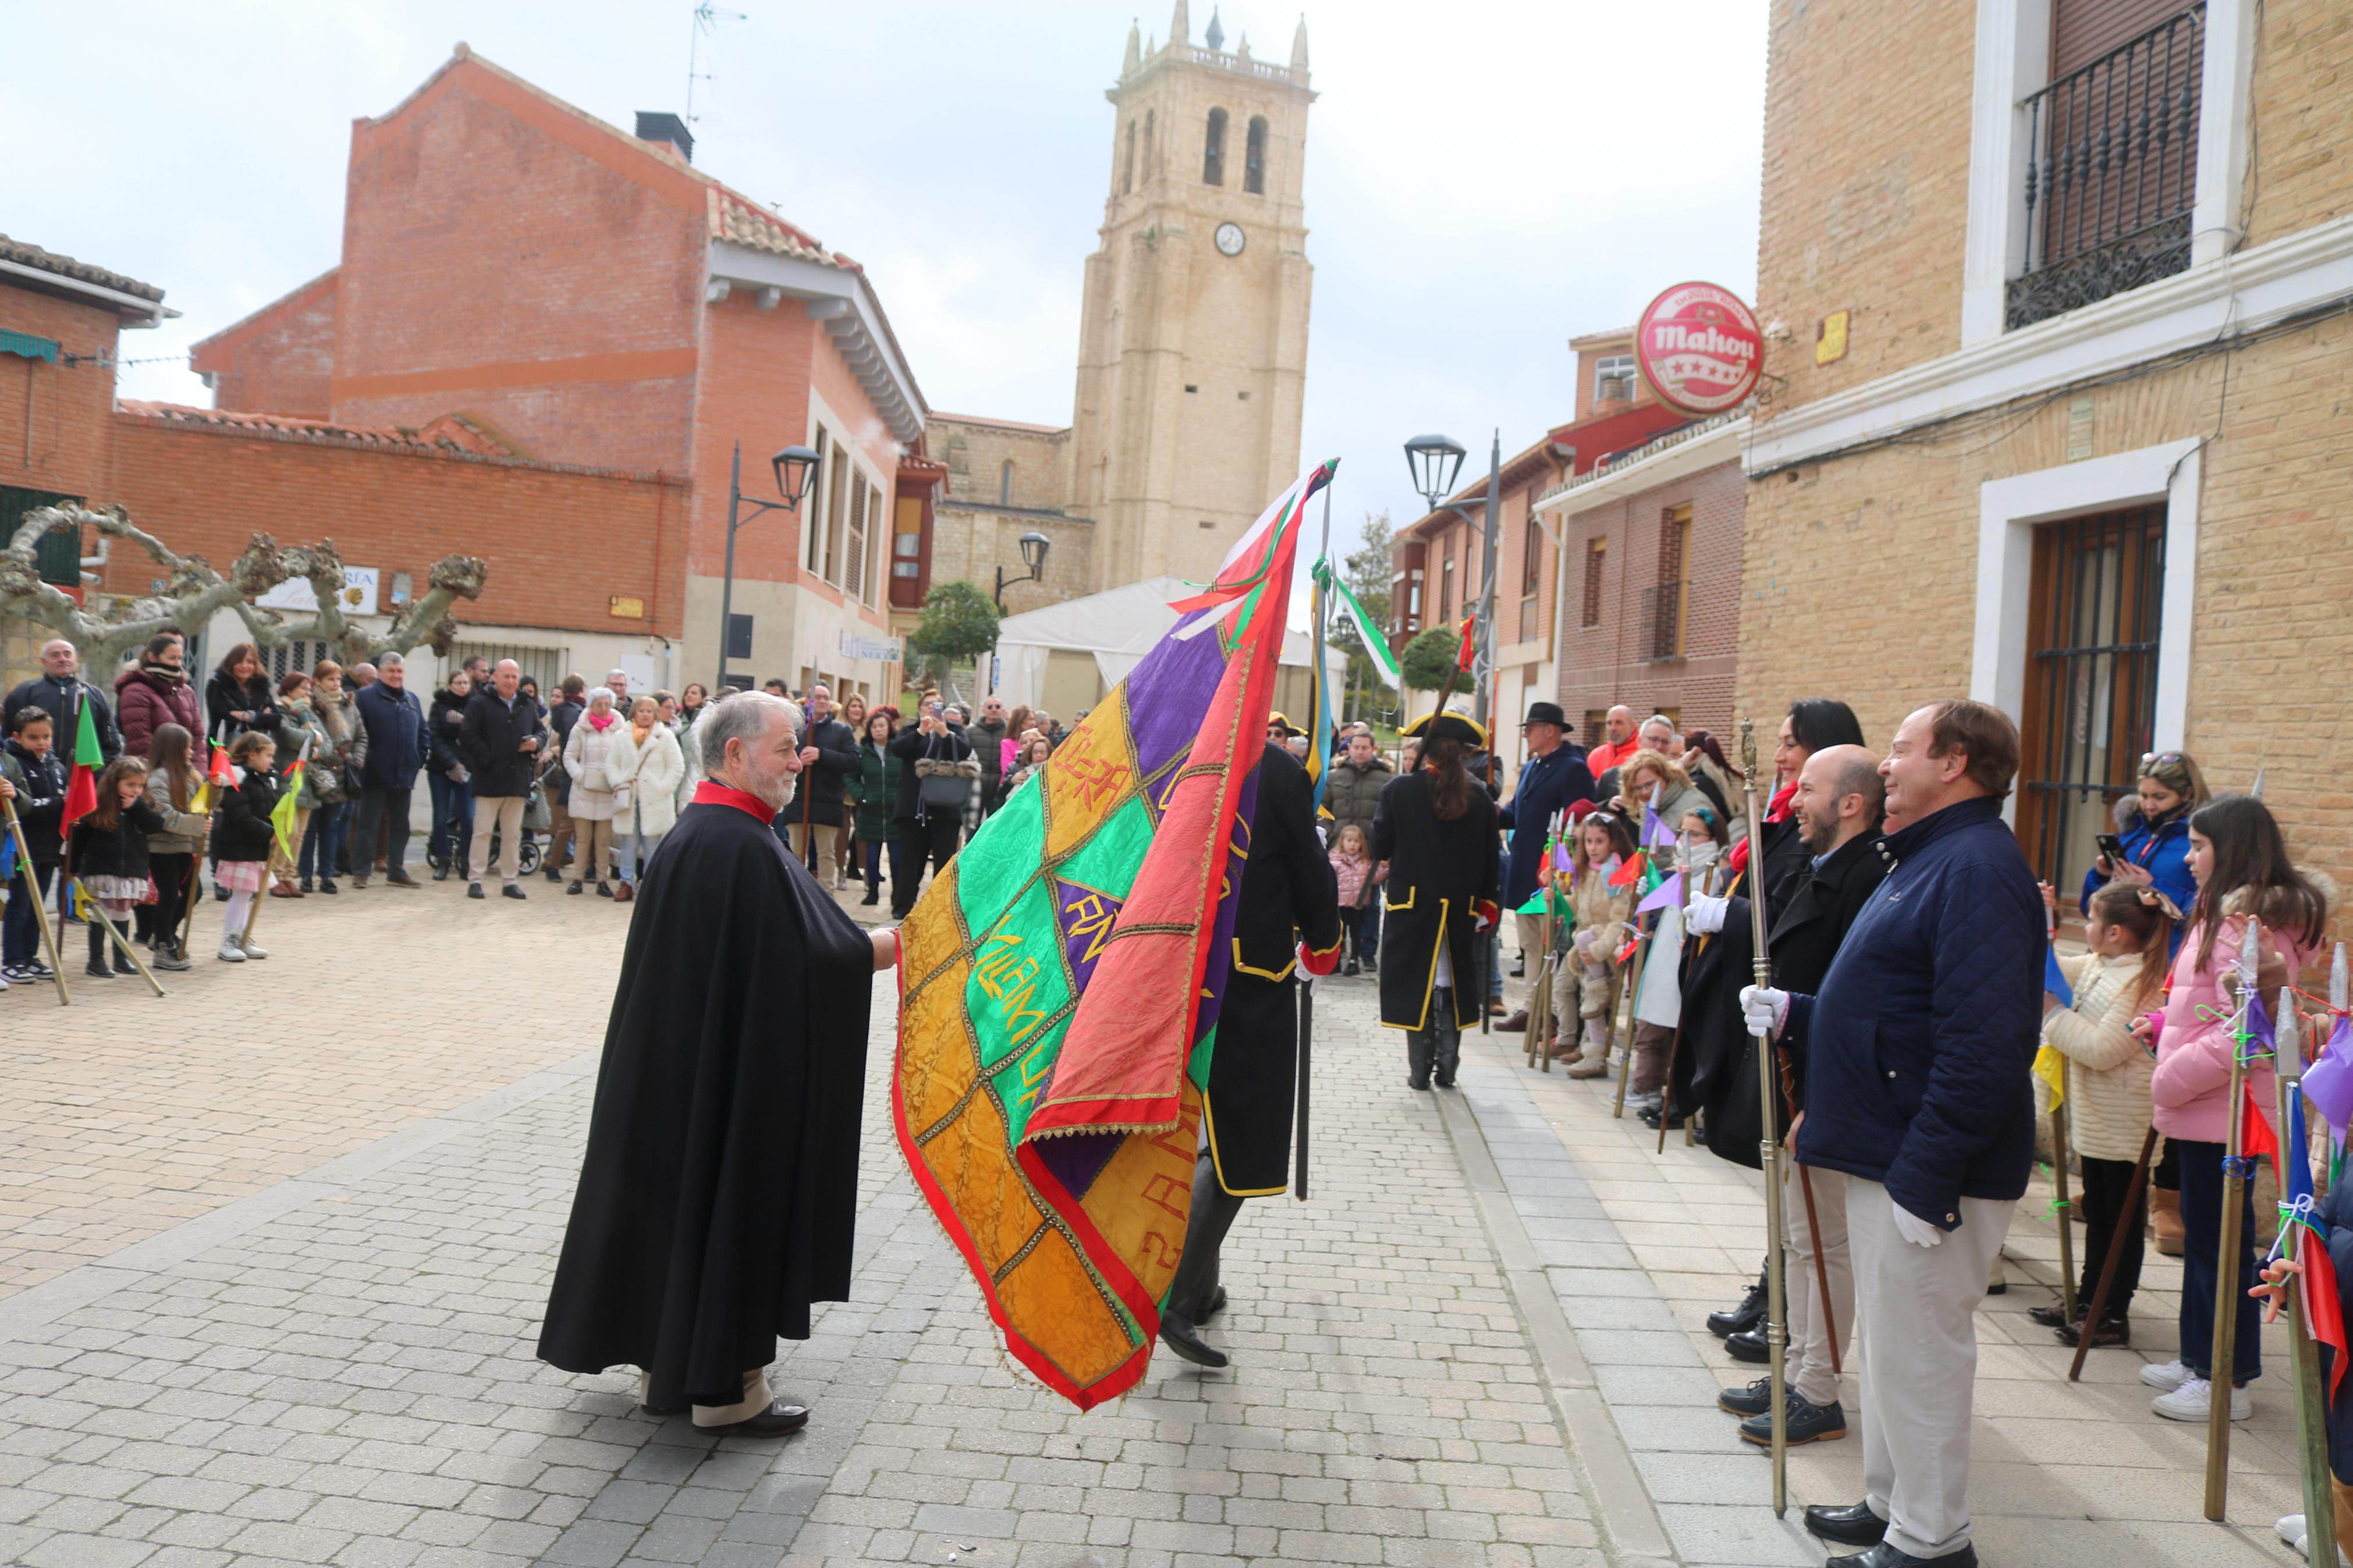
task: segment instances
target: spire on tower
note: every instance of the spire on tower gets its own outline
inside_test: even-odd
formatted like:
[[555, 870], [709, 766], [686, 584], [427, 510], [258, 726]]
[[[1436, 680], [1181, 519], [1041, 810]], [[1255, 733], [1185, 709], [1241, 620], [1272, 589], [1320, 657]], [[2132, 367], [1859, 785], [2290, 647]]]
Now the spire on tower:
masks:
[[1141, 62], [1141, 46], [1138, 24], [1132, 18], [1131, 29], [1126, 43], [1121, 75], [1123, 79], [1134, 72]]
[[1239, 58], [1246, 60], [1250, 58], [1250, 49], [1246, 29], [1240, 34], [1236, 52]]
[[1171, 25], [1171, 44], [1188, 44], [1190, 38], [1187, 0], [1175, 0], [1175, 6]]
[[1308, 37], [1303, 11], [1295, 31], [1290, 65], [1294, 73], [1303, 73], [1307, 70], [1309, 63]]
[[1218, 7], [1213, 4], [1213, 16], [1204, 34], [1205, 44], [1212, 52], [1221, 52], [1224, 36]]

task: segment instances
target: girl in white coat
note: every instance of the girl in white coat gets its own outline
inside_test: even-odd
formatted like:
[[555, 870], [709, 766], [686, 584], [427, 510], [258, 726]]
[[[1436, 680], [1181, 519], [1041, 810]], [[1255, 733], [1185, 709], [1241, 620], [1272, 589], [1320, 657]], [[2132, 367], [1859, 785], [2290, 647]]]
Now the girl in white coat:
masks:
[[683, 756], [673, 731], [661, 721], [659, 705], [651, 697], [640, 697], [635, 700], [628, 724], [620, 727], [609, 766], [621, 785], [615, 797], [616, 853], [622, 884], [615, 895], [618, 902], [632, 900], [635, 882], [660, 840], [676, 822], [678, 791], [685, 772]]

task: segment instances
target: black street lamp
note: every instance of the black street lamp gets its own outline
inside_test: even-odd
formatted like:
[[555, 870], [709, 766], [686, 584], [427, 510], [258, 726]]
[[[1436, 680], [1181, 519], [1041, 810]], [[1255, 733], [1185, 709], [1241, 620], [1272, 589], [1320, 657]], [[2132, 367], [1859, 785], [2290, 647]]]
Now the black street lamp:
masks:
[[1428, 502], [1431, 511], [1450, 511], [1469, 522], [1483, 522], [1483, 583], [1474, 641], [1477, 660], [1488, 668], [1473, 671], [1474, 719], [1483, 726], [1488, 719], [1489, 698], [1487, 677], [1492, 671], [1496, 555], [1499, 525], [1500, 434], [1498, 430], [1491, 449], [1491, 468], [1485, 492], [1482, 517], [1475, 517], [1470, 506], [1447, 501], [1467, 452], [1461, 445], [1442, 435], [1423, 435], [1406, 443], [1405, 451], [1416, 489]]
[[805, 446], [790, 446], [776, 453], [771, 460], [781, 501], [772, 501], [748, 497], [741, 491], [741, 441], [737, 441], [733, 451], [723, 597], [718, 689], [728, 689], [729, 640], [732, 630], [732, 600], [736, 534], [740, 527], [763, 512], [779, 510], [795, 512], [818, 473], [819, 453]]
[[1050, 546], [1050, 540], [1040, 532], [1031, 531], [1020, 536], [1018, 544], [1023, 563], [1028, 569], [1028, 574], [1008, 579], [1001, 563], [997, 567], [994, 601], [998, 610], [1003, 611], [1003, 595], [1007, 587], [1027, 582], [1041, 581], [1044, 563]]

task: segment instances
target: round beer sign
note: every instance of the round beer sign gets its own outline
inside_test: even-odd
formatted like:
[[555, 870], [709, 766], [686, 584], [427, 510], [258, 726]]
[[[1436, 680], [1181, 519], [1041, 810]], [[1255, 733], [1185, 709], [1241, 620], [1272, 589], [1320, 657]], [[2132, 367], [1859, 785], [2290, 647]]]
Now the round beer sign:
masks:
[[1755, 391], [1761, 371], [1763, 338], [1752, 311], [1736, 294], [1710, 283], [1690, 282], [1670, 288], [1654, 299], [1641, 315], [1635, 334], [1636, 357], [1641, 374], [1662, 403], [1695, 417], [1716, 414], [1739, 405]]

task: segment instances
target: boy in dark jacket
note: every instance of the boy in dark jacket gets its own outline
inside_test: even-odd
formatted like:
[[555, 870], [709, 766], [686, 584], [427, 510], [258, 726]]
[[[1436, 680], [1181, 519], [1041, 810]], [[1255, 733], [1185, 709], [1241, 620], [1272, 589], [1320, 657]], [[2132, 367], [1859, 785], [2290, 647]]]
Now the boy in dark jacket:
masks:
[[[60, 825], [69, 774], [53, 750], [55, 725], [46, 710], [29, 703], [13, 711], [5, 752], [0, 752], [0, 778], [26, 840], [30, 865], [19, 868], [11, 889], [0, 941], [0, 977], [13, 983], [48, 978], [52, 972], [42, 960], [38, 921], [63, 850]], [[28, 876], [37, 886], [37, 895], [27, 885]]]

